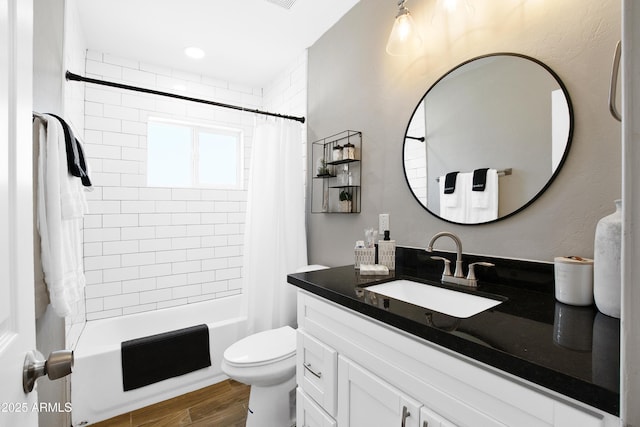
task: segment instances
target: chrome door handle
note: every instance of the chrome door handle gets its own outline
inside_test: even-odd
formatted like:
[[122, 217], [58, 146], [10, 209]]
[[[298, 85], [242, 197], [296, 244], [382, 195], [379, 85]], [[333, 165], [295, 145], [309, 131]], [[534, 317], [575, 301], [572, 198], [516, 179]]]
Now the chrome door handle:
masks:
[[320, 379], [322, 377], [322, 373], [321, 372], [317, 372], [313, 370], [310, 363], [304, 363], [303, 365], [306, 370], [307, 370], [316, 377]]
[[406, 427], [406, 419], [411, 415], [406, 406], [403, 406], [402, 417], [401, 423], [401, 427]]
[[621, 56], [621, 41], [618, 41], [615, 51], [613, 60], [610, 86], [609, 95], [609, 109], [612, 115], [616, 120], [621, 121], [622, 117], [617, 109], [616, 102], [616, 92], [619, 72], [619, 68]]
[[23, 389], [25, 393], [30, 393], [34, 388], [36, 380], [40, 377], [46, 375], [52, 380], [58, 379], [70, 374], [72, 370], [74, 359], [73, 350], [61, 350], [50, 353], [48, 359], [45, 360], [42, 354], [36, 350], [32, 350], [26, 354], [23, 367]]

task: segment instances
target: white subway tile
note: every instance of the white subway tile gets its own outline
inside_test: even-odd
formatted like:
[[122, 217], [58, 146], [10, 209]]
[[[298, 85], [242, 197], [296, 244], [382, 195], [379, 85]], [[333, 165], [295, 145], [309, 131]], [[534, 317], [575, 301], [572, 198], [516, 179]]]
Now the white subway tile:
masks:
[[98, 270], [102, 270], [106, 269], [117, 268], [121, 266], [120, 261], [120, 255], [105, 255], [107, 256], [84, 257], [84, 271]]
[[140, 252], [144, 252], [161, 251], [168, 250], [172, 249], [172, 242], [171, 238], [155, 238], [157, 239], [140, 240]]
[[190, 201], [186, 202], [186, 212], [214, 212], [215, 203], [212, 201]]
[[123, 106], [134, 108], [142, 110], [154, 110], [156, 101], [154, 97], [146, 95], [128, 94], [123, 93], [121, 102]]
[[102, 243], [103, 247], [103, 251], [105, 255], [116, 254], [135, 253], [139, 251], [139, 246], [137, 240], [128, 240], [124, 241], [120, 241], [106, 242]]
[[121, 255], [121, 262], [123, 267], [130, 266], [138, 266], [154, 264], [156, 262], [155, 257], [155, 252], [142, 252], [140, 253], [125, 254]]
[[188, 273], [187, 278], [187, 284], [200, 284], [208, 282], [212, 282], [215, 278], [215, 275], [214, 271], [205, 271], [201, 272], [194, 272]]
[[87, 59], [84, 72], [101, 76], [105, 78], [108, 77], [119, 79], [122, 75], [122, 68], [118, 66], [102, 62], [98, 62]]
[[229, 223], [242, 224], [244, 224], [246, 220], [246, 213], [244, 212], [239, 212], [237, 213], [229, 213], [227, 218]]
[[228, 283], [225, 279], [222, 281], [211, 281], [202, 284], [202, 294], [209, 294], [223, 292], [229, 290]]
[[156, 78], [155, 74], [149, 72], [131, 69], [129, 68], [122, 68], [122, 79], [128, 82], [132, 82], [138, 84], [142, 84], [147, 86], [152, 87], [156, 85]]
[[197, 272], [201, 271], [201, 261], [186, 261], [184, 262], [180, 262], [172, 263], [172, 274], [177, 274]]
[[84, 243], [97, 242], [102, 242], [120, 240], [120, 228], [100, 228], [98, 229], [85, 229], [83, 235], [84, 233]]
[[155, 205], [155, 201], [121, 201], [121, 209], [122, 213], [156, 213]]
[[182, 298], [180, 299], [173, 299], [165, 301], [161, 301], [157, 303], [157, 308], [160, 309], [174, 307], [188, 304], [188, 299], [186, 298]]
[[107, 145], [119, 146], [124, 147], [138, 147], [139, 142], [138, 140], [138, 136], [124, 133], [112, 132], [103, 132], [102, 135], [102, 144]]
[[171, 225], [171, 214], [161, 213], [155, 213], [151, 214], [140, 214], [139, 221], [141, 226], [162, 226]]
[[85, 130], [84, 133], [84, 143], [87, 144], [91, 143], [92, 144], [102, 144], [103, 138], [103, 133], [102, 131], [90, 130]]
[[140, 293], [140, 302], [143, 304], [154, 302], [165, 301], [172, 299], [172, 289], [159, 289], [157, 290], [149, 291]]
[[103, 224], [104, 227], [127, 227], [138, 226], [138, 214], [107, 214], [103, 215], [102, 214]]
[[119, 268], [107, 269], [103, 270], [104, 282], [110, 282], [127, 280], [138, 279], [140, 276], [138, 267], [123, 267]]
[[222, 246], [226, 245], [228, 241], [228, 237], [223, 235], [224, 236], [203, 236], [201, 239], [201, 246], [204, 247], [213, 247]]
[[171, 215], [171, 225], [183, 225], [196, 224], [200, 224], [201, 221], [199, 213], [176, 213]]
[[226, 190], [216, 190], [204, 189], [206, 190], [201, 190], [202, 200], [225, 201], [227, 201], [229, 196], [230, 191]]
[[[121, 101], [121, 94], [117, 91], [100, 88], [96, 88], [87, 86], [85, 89], [85, 100], [91, 102], [103, 104], [115, 105], [119, 105]], [[85, 119], [86, 122], [86, 116]]]
[[228, 287], [230, 290], [235, 289], [239, 289], [240, 291], [243, 287], [243, 282], [242, 278], [238, 278], [240, 279], [232, 279], [228, 281]]
[[224, 259], [226, 259], [228, 263], [228, 267], [237, 267], [242, 268], [243, 266], [243, 258], [242, 256], [238, 256], [236, 257], [229, 257]]
[[197, 248], [201, 247], [200, 238], [198, 237], [188, 237], [182, 238], [176, 237], [178, 238], [172, 238], [172, 249], [184, 249]]
[[194, 82], [201, 82], [202, 80], [202, 76], [198, 74], [181, 70], [173, 69], [171, 71], [171, 76], [178, 79]]
[[93, 313], [88, 313], [87, 316], [87, 321], [104, 319], [109, 318], [117, 317], [122, 315], [122, 310], [123, 309], [119, 308], [117, 309], [101, 311]]
[[122, 314], [126, 316], [126, 315], [140, 313], [144, 312], [153, 311], [157, 309], [157, 305], [154, 303], [150, 303], [148, 304], [144, 304], [127, 307], [123, 307], [122, 310]]
[[91, 60], [101, 62], [103, 61], [103, 56], [102, 52], [99, 52], [94, 50], [88, 49], [86, 52], [86, 60]]
[[85, 129], [115, 132], [120, 132], [122, 128], [121, 125], [121, 121], [117, 119], [100, 117], [90, 116], [85, 116]]
[[187, 226], [183, 225], [173, 225], [171, 226], [158, 226], [156, 229], [156, 237], [160, 238], [171, 237], [187, 237]]
[[224, 258], [211, 258], [202, 260], [202, 271], [209, 270], [215, 270], [224, 269], [228, 268], [228, 259]]
[[122, 287], [121, 282], [114, 282], [95, 284], [86, 286], [85, 290], [85, 294], [86, 298], [95, 298], [107, 296], [117, 295], [122, 293]]
[[214, 257], [214, 248], [201, 248], [199, 249], [190, 249], [186, 250], [186, 260], [202, 260]]
[[201, 190], [197, 189], [172, 189], [172, 200], [201, 200]]
[[140, 196], [140, 200], [151, 200], [158, 201], [167, 200], [171, 200], [171, 189], [167, 188], [141, 188], [139, 196]]
[[215, 231], [216, 235], [224, 235], [239, 234], [240, 232], [240, 225], [238, 224], [216, 224], [215, 227]]
[[232, 257], [241, 255], [241, 248], [238, 246], [222, 246], [218, 247], [214, 247], [215, 258], [228, 257]]
[[143, 71], [147, 71], [157, 75], [162, 75], [167, 76], [171, 75], [171, 68], [156, 65], [143, 62], [142, 61], [139, 65], [139, 69]]
[[201, 295], [201, 284], [196, 284], [194, 285], [189, 285], [178, 287], [171, 288], [172, 292], [172, 298], [181, 298], [199, 295]]
[[127, 160], [146, 161], [147, 151], [144, 149], [137, 148], [123, 147], [121, 153], [122, 159]]
[[207, 236], [215, 234], [215, 229], [214, 225], [187, 225], [186, 236]]
[[157, 264], [142, 266], [139, 267], [140, 271], [140, 278], [151, 277], [155, 277], [166, 276], [171, 274], [171, 263], [166, 263], [164, 264]]
[[216, 299], [234, 295], [238, 295], [242, 294], [242, 291], [240, 290], [231, 290], [227, 291], [219, 292], [215, 294], [216, 298]]
[[87, 257], [94, 256], [98, 256], [103, 254], [102, 247], [103, 243], [101, 242], [93, 242], [91, 243], [84, 243], [83, 248], [84, 256]]
[[231, 235], [227, 236], [227, 245], [242, 246], [244, 243], [244, 234], [238, 234], [236, 235]]
[[139, 62], [135, 60], [114, 56], [104, 52], [103, 56], [103, 60], [105, 63], [117, 65], [123, 67], [131, 68], [135, 69], [139, 68]]
[[157, 277], [157, 281], [156, 284], [158, 289], [170, 288], [171, 287], [182, 286], [187, 284], [187, 274], [179, 274], [177, 275], [168, 275]]
[[103, 110], [103, 116], [105, 117], [131, 121], [139, 121], [139, 110], [133, 108], [114, 105], [110, 105], [106, 104]]
[[89, 212], [92, 214], [107, 214], [120, 213], [120, 201], [109, 201], [93, 200], [89, 200], [88, 203]]
[[102, 283], [103, 281], [103, 274], [102, 270], [98, 270], [94, 271], [88, 271], [84, 274], [87, 287]]
[[105, 310], [113, 309], [138, 305], [140, 302], [138, 293], [133, 293], [129, 294], [124, 294], [113, 296], [104, 297], [104, 306]]
[[216, 270], [216, 280], [223, 280], [236, 279], [241, 277], [241, 269], [239, 268], [228, 268], [230, 269], [226, 269]]
[[84, 216], [83, 220], [83, 226], [85, 229], [92, 228], [102, 228], [102, 215], [97, 214], [88, 214]]
[[[103, 108], [104, 104], [100, 103], [92, 102], [88, 102], [88, 101], [84, 103], [85, 107], [85, 114], [91, 116], [103, 117]], [[87, 142], [85, 137], [85, 142], [89, 143], [89, 142], [88, 140]]]
[[217, 212], [219, 213], [201, 213], [201, 224], [223, 224], [228, 222], [228, 217], [227, 213]]
[[178, 262], [187, 261], [187, 250], [169, 250], [167, 251], [162, 251], [156, 252], [156, 262], [161, 263]]
[[235, 201], [216, 201], [215, 204], [215, 212], [239, 212], [240, 210], [240, 206], [239, 202]]
[[[140, 279], [124, 281], [122, 283], [122, 293], [142, 292], [156, 289], [156, 278], [146, 278], [144, 279]], [[141, 303], [145, 303], [145, 301], [141, 301]]]
[[147, 135], [147, 124], [143, 122], [126, 121], [124, 119], [122, 122], [122, 132], [126, 134], [139, 135]]
[[[91, 179], [94, 186], [115, 186], [117, 187], [121, 185], [121, 175], [118, 173], [97, 173], [91, 172]], [[92, 192], [95, 193], [97, 188]]]
[[217, 299], [217, 298], [216, 294], [202, 294], [204, 295], [192, 296], [188, 297], [188, 303], [190, 304]]
[[124, 187], [142, 187], [146, 186], [146, 176], [142, 174], [121, 174], [121, 185]]
[[179, 213], [186, 212], [187, 208], [187, 201], [157, 201], [156, 204], [156, 211], [166, 213]]
[[121, 237], [122, 240], [131, 240], [150, 239], [155, 238], [155, 227], [149, 226], [151, 227], [128, 227], [122, 228]]
[[138, 188], [120, 187], [103, 187], [103, 200], [137, 200], [139, 197], [139, 192]]
[[141, 162], [126, 160], [118, 160], [105, 159], [103, 162], [103, 172], [116, 173], [120, 173], [137, 174], [139, 170], [139, 163]]
[[84, 192], [85, 198], [87, 201], [96, 200], [102, 200], [102, 188], [98, 185], [101, 185], [95, 180], [95, 176], [92, 172], [91, 177], [93, 185], [92, 190], [90, 191], [85, 190]]
[[101, 298], [87, 298], [85, 305], [86, 314], [87, 313], [92, 313], [96, 312], [103, 311], [104, 308], [103, 303], [103, 299]]

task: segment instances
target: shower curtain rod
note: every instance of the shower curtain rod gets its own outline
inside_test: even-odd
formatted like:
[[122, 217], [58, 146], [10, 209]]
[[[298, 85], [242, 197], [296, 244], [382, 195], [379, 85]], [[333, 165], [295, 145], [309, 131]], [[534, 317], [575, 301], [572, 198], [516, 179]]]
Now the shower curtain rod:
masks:
[[303, 123], [305, 122], [305, 117], [300, 117], [268, 112], [255, 109], [251, 109], [229, 104], [206, 100], [165, 92], [123, 84], [102, 80], [85, 77], [66, 71], [66, 80], [79, 81], [129, 90], [168, 97], [215, 106], [248, 112], [291, 120], [294, 120]]

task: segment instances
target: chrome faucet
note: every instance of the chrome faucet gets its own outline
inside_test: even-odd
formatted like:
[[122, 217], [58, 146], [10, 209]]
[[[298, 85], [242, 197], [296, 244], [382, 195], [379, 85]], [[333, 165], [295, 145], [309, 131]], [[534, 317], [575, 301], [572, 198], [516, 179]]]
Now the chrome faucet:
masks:
[[450, 265], [450, 260], [443, 257], [433, 256], [430, 258], [444, 261], [444, 268], [441, 280], [444, 283], [450, 283], [475, 287], [477, 286], [478, 281], [475, 275], [474, 267], [475, 265], [490, 266], [494, 266], [494, 264], [486, 262], [478, 262], [470, 264], [467, 277], [465, 278], [462, 272], [462, 242], [458, 236], [450, 232], [439, 232], [434, 235], [429, 242], [426, 251], [428, 252], [432, 252], [435, 241], [444, 236], [450, 237], [456, 243], [456, 262], [454, 274], [451, 274]]

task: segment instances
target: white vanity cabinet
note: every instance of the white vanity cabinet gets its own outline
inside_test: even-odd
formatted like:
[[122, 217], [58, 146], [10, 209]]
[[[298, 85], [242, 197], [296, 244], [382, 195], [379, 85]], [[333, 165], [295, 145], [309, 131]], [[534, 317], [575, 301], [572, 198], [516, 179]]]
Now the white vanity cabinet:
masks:
[[[323, 426], [352, 427], [368, 426], [413, 427], [552, 427], [619, 427], [619, 418], [454, 352], [300, 289], [298, 295], [298, 427]], [[314, 424], [306, 419], [323, 421]]]

